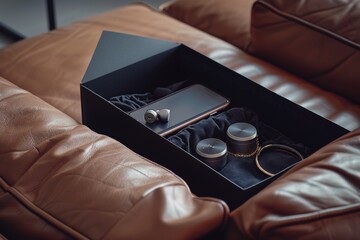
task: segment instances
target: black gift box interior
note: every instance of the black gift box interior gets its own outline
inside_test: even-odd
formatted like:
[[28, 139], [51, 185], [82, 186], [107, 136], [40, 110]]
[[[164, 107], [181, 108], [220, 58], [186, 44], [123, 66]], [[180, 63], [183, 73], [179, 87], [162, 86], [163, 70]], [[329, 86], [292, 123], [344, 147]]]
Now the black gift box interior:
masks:
[[[95, 131], [113, 137], [134, 151], [158, 163], [171, 170], [185, 180], [195, 195], [216, 197], [224, 200], [229, 205], [230, 209], [234, 209], [258, 192], [288, 169], [287, 168], [272, 177], [265, 176], [261, 172], [251, 173], [256, 181], [239, 184], [238, 179], [249, 179], [246, 175], [246, 170], [239, 176], [231, 171], [226, 173], [214, 170], [198, 159], [189, 145], [185, 146], [176, 143], [176, 134], [166, 137], [161, 137], [142, 124], [130, 117], [127, 110], [109, 100], [113, 97], [135, 95], [144, 100], [145, 104], [151, 101], [147, 95], [159, 87], [172, 86], [185, 81], [189, 84], [201, 84], [230, 99], [231, 103], [227, 111], [239, 113], [235, 111], [249, 111], [256, 114], [256, 124], [260, 124], [273, 134], [280, 133], [292, 142], [286, 142], [296, 147], [300, 145], [305, 157], [349, 131], [291, 102], [195, 51], [181, 44], [119, 33], [103, 32], [80, 87], [81, 91], [82, 115], [83, 123]], [[248, 169], [254, 169], [254, 162], [252, 158], [247, 158], [240, 164], [252, 166]], [[190, 135], [186, 138], [193, 144], [198, 141], [199, 136]], [[218, 119], [229, 113], [225, 112], [211, 118]], [[238, 164], [235, 160], [231, 164]], [[185, 135], [190, 133], [185, 131]]]

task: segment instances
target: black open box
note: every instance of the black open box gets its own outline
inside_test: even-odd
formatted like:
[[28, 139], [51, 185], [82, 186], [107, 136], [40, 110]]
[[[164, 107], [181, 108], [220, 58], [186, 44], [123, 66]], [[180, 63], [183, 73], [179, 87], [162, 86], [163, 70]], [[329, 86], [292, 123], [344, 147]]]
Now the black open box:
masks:
[[261, 121], [274, 128], [295, 141], [304, 143], [309, 148], [311, 153], [349, 131], [293, 103], [189, 48], [180, 44], [118, 33], [104, 32], [102, 35], [81, 85], [81, 98], [83, 123], [95, 131], [113, 137], [134, 151], [150, 159], [171, 170], [184, 179], [196, 195], [216, 197], [222, 199], [233, 209], [237, 207], [278, 177], [281, 173], [266, 179], [248, 188], [240, 187], [187, 152], [174, 145], [137, 121], [108, 101], [110, 97], [123, 94], [148, 92], [155, 88], [186, 80], [204, 85], [229, 98], [232, 106], [239, 106], [251, 109], [257, 113]]

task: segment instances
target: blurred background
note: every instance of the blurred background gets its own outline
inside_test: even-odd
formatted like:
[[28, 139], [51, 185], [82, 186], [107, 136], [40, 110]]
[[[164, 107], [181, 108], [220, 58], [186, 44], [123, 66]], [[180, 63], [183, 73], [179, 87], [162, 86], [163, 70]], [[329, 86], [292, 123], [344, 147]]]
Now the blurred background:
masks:
[[[47, 0], [0, 0], [0, 29], [4, 28], [9, 28], [18, 34], [26, 38], [32, 37], [48, 31]], [[56, 26], [60, 27], [81, 19], [122, 6], [136, 2], [143, 2], [156, 8], [163, 3], [169, 0], [144, 0], [140, 1], [122, 0], [53, 0], [55, 12]], [[14, 42], [15, 39], [2, 31], [0, 31], [0, 48], [8, 45]]]

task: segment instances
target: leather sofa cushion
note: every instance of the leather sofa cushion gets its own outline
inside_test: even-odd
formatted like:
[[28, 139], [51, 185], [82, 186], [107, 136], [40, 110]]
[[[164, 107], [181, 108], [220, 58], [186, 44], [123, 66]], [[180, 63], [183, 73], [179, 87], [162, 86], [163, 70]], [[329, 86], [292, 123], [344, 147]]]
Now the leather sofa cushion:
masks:
[[246, 51], [250, 42], [250, 16], [252, 4], [255, 0], [225, 0], [220, 1], [216, 0], [179, 0], [177, 1], [171, 1], [160, 6], [160, 9], [167, 14], [179, 20], [217, 37], [226, 41]]
[[185, 183], [170, 171], [136, 154], [120, 143], [108, 137], [97, 134], [35, 96], [0, 77], [0, 232], [9, 239], [74, 239], [186, 239], [203, 236], [224, 224], [229, 210], [222, 201], [209, 198], [200, 198], [193, 196]]
[[293, 1], [281, 0], [259, 0], [254, 3], [251, 18], [251, 52], [256, 55], [276, 64], [309, 81], [323, 88], [346, 97], [359, 104], [360, 100], [360, 70], [359, 66], [360, 60], [360, 4], [359, 0], [339, 1], [328, 0], [324, 1], [300, 0]]
[[230, 221], [227, 229], [228, 239], [330, 239], [358, 239], [360, 222], [360, 174], [360, 129], [357, 129], [332, 142], [302, 161], [247, 202], [231, 213]]

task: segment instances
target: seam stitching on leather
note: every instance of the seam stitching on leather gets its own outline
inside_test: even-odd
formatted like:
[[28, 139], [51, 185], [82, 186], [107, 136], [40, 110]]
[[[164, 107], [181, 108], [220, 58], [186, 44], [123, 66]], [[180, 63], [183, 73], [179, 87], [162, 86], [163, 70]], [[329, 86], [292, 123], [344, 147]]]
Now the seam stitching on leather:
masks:
[[323, 219], [327, 219], [331, 218], [344, 216], [354, 214], [357, 212], [360, 212], [360, 203], [355, 203], [349, 205], [337, 207], [330, 208], [325, 210], [321, 210], [309, 213], [301, 214], [303, 216], [297, 217], [297, 215], [296, 215], [291, 219], [282, 220], [278, 221], [273, 221], [274, 224], [270, 224], [273, 225], [269, 227], [270, 231], [274, 231], [272, 230], [287, 227], [294, 225], [305, 223], [307, 223], [310, 221], [318, 221]]
[[65, 233], [78, 239], [90, 239], [85, 236], [64, 223], [54, 217], [53, 216], [37, 206], [28, 199], [19, 191], [14, 187], [9, 186], [1, 176], [0, 179], [0, 186], [6, 191], [4, 192], [8, 192], [24, 205], [23, 206], [45, 221], [47, 221], [56, 228]]
[[256, 2], [255, 2], [254, 6], [257, 5], [262, 5], [275, 13], [290, 20], [291, 21], [297, 22], [310, 28], [321, 34], [325, 34], [332, 38], [332, 39], [340, 41], [351, 47], [358, 49], [360, 49], [360, 44], [357, 43], [330, 30], [320, 26], [314, 24], [308, 21], [280, 10], [277, 8], [268, 3], [261, 0]]

